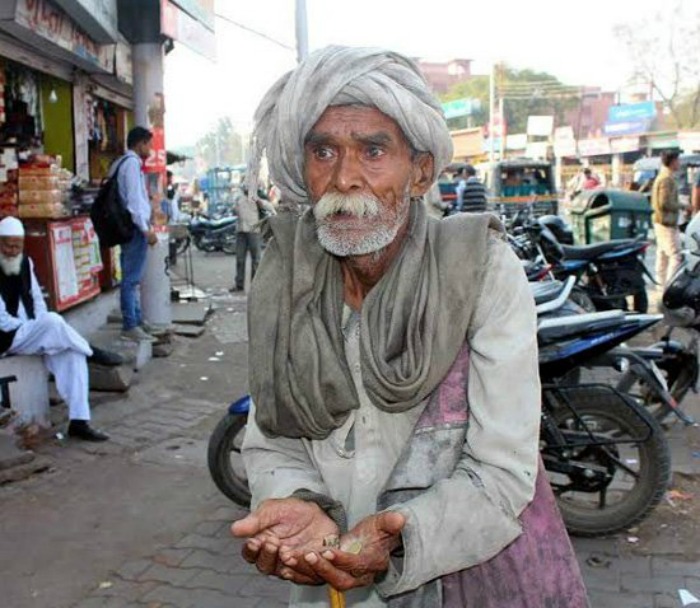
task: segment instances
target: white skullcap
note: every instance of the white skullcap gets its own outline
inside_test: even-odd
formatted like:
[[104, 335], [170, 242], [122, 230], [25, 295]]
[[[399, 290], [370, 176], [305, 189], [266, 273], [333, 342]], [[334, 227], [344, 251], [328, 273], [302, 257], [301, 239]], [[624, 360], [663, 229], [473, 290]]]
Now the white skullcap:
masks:
[[256, 112], [254, 130], [252, 135], [248, 179], [251, 192], [256, 192], [261, 157], [266, 153], [272, 180], [279, 188], [286, 202], [305, 202], [308, 198], [303, 171], [305, 138], [328, 106], [349, 105], [362, 105], [376, 108], [397, 122], [409, 143], [417, 152], [430, 152], [434, 159], [434, 180], [452, 158], [452, 143], [439, 100], [435, 98], [414, 62], [400, 54], [380, 49], [329, 46], [312, 54], [294, 70], [281, 77], [266, 94]]
[[12, 217], [5, 217], [0, 223], [0, 237], [24, 237], [25, 233], [23, 225], [19, 219]]

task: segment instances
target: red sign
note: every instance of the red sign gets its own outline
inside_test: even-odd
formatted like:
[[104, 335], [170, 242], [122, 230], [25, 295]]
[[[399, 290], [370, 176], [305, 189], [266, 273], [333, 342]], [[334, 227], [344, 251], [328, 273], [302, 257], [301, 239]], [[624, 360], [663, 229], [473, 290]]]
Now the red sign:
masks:
[[144, 164], [144, 172], [149, 173], [165, 173], [166, 171], [167, 158], [165, 144], [164, 128], [160, 127], [153, 127], [152, 130], [153, 135], [152, 142], [152, 149], [150, 154]]

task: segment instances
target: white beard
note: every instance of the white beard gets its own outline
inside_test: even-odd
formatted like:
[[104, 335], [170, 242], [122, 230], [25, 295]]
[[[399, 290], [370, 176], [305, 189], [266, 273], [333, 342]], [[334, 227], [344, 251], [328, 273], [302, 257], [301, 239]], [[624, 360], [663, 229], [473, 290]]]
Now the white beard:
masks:
[[332, 192], [326, 194], [314, 205], [313, 210], [316, 219], [318, 239], [322, 247], [331, 254], [342, 257], [365, 255], [380, 251], [393, 242], [409, 214], [410, 198], [407, 193], [403, 200], [393, 209], [388, 210], [374, 197], [362, 194], [341, 194]]
[[21, 265], [23, 257], [22, 254], [12, 257], [7, 257], [0, 253], [0, 267], [5, 275], [9, 276], [14, 275], [19, 275], [21, 270]]

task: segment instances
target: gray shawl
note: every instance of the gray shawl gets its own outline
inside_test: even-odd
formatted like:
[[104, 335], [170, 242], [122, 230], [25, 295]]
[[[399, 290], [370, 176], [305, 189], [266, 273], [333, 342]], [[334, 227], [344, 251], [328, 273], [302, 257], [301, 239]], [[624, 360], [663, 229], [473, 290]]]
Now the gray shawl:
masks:
[[[256, 405], [258, 426], [269, 436], [322, 439], [344, 423], [350, 411], [360, 406], [345, 356], [341, 322], [344, 300], [341, 268], [338, 259], [326, 252], [317, 241], [314, 215], [309, 209], [302, 217], [286, 214], [270, 219], [272, 238], [257, 272], [248, 302], [250, 392]], [[447, 374], [465, 340], [486, 267], [489, 228], [501, 230], [496, 217], [486, 214], [460, 214], [439, 222], [427, 217], [423, 205], [412, 201], [409, 233], [397, 258], [364, 300], [361, 311], [361, 372], [367, 394], [376, 407], [388, 412], [401, 412], [420, 404], [440, 383]]]

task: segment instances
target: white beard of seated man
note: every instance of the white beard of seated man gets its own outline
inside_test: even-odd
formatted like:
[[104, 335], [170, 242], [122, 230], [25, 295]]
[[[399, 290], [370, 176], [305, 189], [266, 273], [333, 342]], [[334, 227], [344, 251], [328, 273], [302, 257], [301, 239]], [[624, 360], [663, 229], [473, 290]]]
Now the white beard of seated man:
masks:
[[87, 358], [93, 354], [89, 343], [66, 323], [61, 316], [47, 310], [31, 261], [23, 252], [24, 244], [24, 229], [19, 219], [7, 217], [0, 222], [0, 355], [41, 355], [46, 368], [54, 375], [58, 392], [68, 405], [70, 422], [68, 428], [68, 436], [91, 441], [105, 441], [109, 436], [89, 426], [90, 415]]

